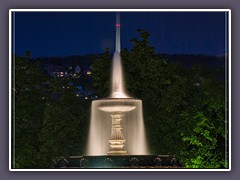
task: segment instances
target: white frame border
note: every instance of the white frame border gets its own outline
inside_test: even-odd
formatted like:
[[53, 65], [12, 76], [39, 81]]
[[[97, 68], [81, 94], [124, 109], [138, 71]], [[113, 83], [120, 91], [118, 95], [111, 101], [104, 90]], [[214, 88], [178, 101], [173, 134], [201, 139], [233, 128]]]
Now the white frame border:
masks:
[[[231, 10], [229, 9], [10, 9], [9, 12], [9, 171], [231, 171]], [[228, 130], [229, 134], [229, 169], [141, 169], [86, 169], [12, 169], [11, 166], [12, 158], [11, 153], [12, 155], [11, 141], [12, 135], [11, 131], [12, 123], [11, 124], [12, 118], [12, 62], [12, 13], [15, 12], [117, 12], [115, 11], [122, 12], [228, 12], [228, 59], [228, 83], [229, 87], [228, 92], [229, 92], [228, 101], [228, 120], [229, 126]]]

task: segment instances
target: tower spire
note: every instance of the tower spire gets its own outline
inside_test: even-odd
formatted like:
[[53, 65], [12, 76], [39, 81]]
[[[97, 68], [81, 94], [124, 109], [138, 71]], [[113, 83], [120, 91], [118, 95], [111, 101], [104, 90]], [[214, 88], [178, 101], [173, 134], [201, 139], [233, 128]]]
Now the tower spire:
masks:
[[121, 49], [120, 42], [120, 25], [121, 27], [120, 22], [120, 14], [118, 11], [116, 14], [116, 44], [115, 51], [119, 53], [120, 53]]

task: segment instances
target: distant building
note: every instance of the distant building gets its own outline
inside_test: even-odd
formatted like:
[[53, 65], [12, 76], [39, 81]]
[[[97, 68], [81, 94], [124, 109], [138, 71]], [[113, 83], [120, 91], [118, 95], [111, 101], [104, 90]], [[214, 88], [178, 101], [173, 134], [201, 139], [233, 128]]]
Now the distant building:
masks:
[[[91, 89], [86, 88], [91, 82], [92, 84], [92, 67], [91, 67], [87, 64], [82, 64], [80, 67], [79, 63], [69, 63], [69, 61], [64, 61], [67, 63], [62, 63], [60, 60], [59, 63], [57, 58], [54, 62], [47, 62], [43, 63], [44, 72], [49, 75], [53, 78], [58, 77], [62, 78], [67, 77], [72, 77], [69, 79], [72, 79], [70, 83], [69, 82], [69, 86], [73, 86], [76, 87], [75, 94], [76, 92], [76, 97], [87, 99], [94, 99], [98, 97], [94, 95], [93, 94], [93, 90]], [[61, 94], [55, 93], [53, 96], [54, 99], [58, 99], [60, 95]], [[46, 87], [50, 84], [45, 84]], [[63, 88], [67, 88], [65, 87], [63, 86]]]
[[56, 65], [52, 64], [48, 65], [48, 70], [47, 70], [49, 75], [53, 77], [67, 77], [69, 74], [65, 67], [63, 66]]

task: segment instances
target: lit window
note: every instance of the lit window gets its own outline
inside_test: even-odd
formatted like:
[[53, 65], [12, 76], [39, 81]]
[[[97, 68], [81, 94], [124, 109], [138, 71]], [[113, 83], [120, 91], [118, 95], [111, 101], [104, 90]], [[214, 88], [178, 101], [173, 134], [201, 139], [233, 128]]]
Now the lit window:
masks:
[[87, 74], [90, 75], [91, 73], [91, 71], [88, 71]]

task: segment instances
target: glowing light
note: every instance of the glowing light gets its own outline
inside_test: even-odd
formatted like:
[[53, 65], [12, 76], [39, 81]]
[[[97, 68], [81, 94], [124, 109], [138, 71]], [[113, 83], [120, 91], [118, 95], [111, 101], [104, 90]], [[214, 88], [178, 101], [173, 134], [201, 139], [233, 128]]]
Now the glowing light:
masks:
[[120, 27], [122, 25], [120, 24], [116, 24], [116, 27]]
[[88, 70], [87, 75], [90, 75], [91, 73], [91, 71], [89, 71]]

